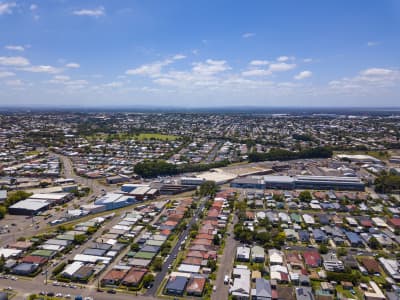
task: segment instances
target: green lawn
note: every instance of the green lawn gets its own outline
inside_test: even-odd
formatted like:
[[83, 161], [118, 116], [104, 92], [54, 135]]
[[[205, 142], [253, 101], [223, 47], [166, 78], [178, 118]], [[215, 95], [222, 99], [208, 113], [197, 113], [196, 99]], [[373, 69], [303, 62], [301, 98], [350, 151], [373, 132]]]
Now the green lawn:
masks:
[[175, 140], [179, 137], [173, 135], [169, 135], [156, 133], [141, 133], [137, 136], [138, 140], [147, 140], [151, 139], [167, 141], [167, 140], [170, 141]]

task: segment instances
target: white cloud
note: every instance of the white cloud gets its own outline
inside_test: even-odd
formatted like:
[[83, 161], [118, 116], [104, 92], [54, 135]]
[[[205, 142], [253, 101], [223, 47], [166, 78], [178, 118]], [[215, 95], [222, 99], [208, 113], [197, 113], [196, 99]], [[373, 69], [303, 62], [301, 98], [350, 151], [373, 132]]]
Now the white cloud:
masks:
[[312, 76], [312, 72], [307, 70], [303, 71], [302, 71], [298, 74], [293, 77], [295, 78], [293, 79], [300, 80], [311, 77]]
[[281, 56], [277, 58], [277, 61], [280, 62], [284, 62], [290, 59], [289, 58], [288, 56]]
[[186, 56], [181, 54], [177, 54], [173, 56], [173, 60], [179, 60], [187, 58], [186, 57]]
[[104, 16], [105, 14], [105, 10], [103, 6], [100, 6], [100, 7], [93, 9], [85, 9], [77, 10], [73, 11], [73, 14], [79, 16], [84, 16], [97, 17]]
[[73, 62], [69, 63], [68, 62], [65, 66], [65, 67], [70, 68], [80, 68], [80, 64]]
[[380, 44], [380, 42], [374, 41], [368, 41], [367, 44], [368, 47], [371, 47], [376, 46]]
[[306, 58], [302, 60], [304, 61], [302, 62], [309, 63], [313, 61], [313, 59], [311, 58]]
[[9, 66], [26, 66], [30, 64], [29, 60], [23, 57], [17, 56], [10, 56], [8, 57], [0, 57], [0, 65]]
[[360, 72], [361, 75], [366, 76], [386, 76], [391, 75], [397, 72], [395, 71], [390, 69], [380, 68], [369, 68], [371, 69], [367, 69]]
[[0, 71], [0, 78], [3, 78], [15, 76], [15, 73], [7, 71]]
[[0, 5], [0, 15], [8, 14], [12, 14], [12, 10], [15, 6], [16, 8], [16, 2], [1, 2]]
[[253, 70], [249, 70], [242, 72], [242, 75], [246, 77], [255, 76], [268, 76], [272, 74], [272, 72], [268, 70], [262, 69], [251, 69]]
[[169, 59], [167, 59], [167, 60], [155, 62], [150, 64], [146, 64], [134, 69], [128, 69], [125, 73], [125, 74], [130, 75], [140, 75], [145, 76], [156, 77], [160, 75], [162, 68], [172, 63], [173, 61]]
[[58, 68], [52, 66], [46, 65], [40, 65], [36, 66], [33, 66], [25, 67], [20, 70], [23, 70], [28, 72], [39, 73], [46, 73], [53, 74], [61, 72], [62, 70]]
[[379, 68], [371, 68], [362, 70], [355, 76], [350, 78], [346, 77], [338, 80], [333, 80], [329, 82], [329, 87], [334, 90], [342, 93], [347, 92], [362, 93], [375, 93], [379, 90], [399, 86], [400, 82], [400, 71], [395, 69]]
[[249, 70], [242, 72], [242, 75], [246, 77], [255, 76], [267, 76], [272, 74], [273, 73], [269, 70], [261, 69], [251, 69], [253, 70]]
[[33, 4], [31, 4], [29, 8], [30, 8], [31, 11], [33, 11], [37, 10], [38, 6], [39, 5]]
[[111, 82], [103, 85], [106, 87], [110, 87], [112, 88], [121, 87], [123, 86], [123, 82], [119, 82], [113, 81], [115, 82]]
[[90, 83], [86, 80], [68, 80], [67, 82], [66, 80], [64, 84], [70, 86], [85, 86], [89, 84]]
[[5, 82], [7, 84], [5, 85], [12, 86], [22, 86], [23, 84], [23, 83], [20, 79], [17, 79], [13, 80], [9, 80]]
[[54, 76], [52, 80], [49, 81], [52, 83], [62, 83], [66, 81], [70, 80], [70, 77], [66, 75], [58, 75]]
[[6, 44], [5, 49], [13, 51], [23, 51], [25, 50], [23, 46], [17, 45], [7, 45]]
[[250, 32], [242, 34], [242, 38], [250, 38], [255, 36], [257, 34]]
[[296, 64], [290, 64], [282, 62], [278, 63], [274, 63], [269, 65], [269, 70], [272, 72], [281, 72], [290, 70], [295, 68], [296, 66]]
[[195, 73], [205, 75], [211, 75], [229, 70], [231, 69], [230, 67], [225, 60], [216, 60], [208, 59], [204, 62], [199, 62], [193, 63], [193, 66], [192, 71]]
[[264, 66], [269, 64], [271, 62], [264, 60], [254, 60], [250, 62], [250, 65], [255, 66]]

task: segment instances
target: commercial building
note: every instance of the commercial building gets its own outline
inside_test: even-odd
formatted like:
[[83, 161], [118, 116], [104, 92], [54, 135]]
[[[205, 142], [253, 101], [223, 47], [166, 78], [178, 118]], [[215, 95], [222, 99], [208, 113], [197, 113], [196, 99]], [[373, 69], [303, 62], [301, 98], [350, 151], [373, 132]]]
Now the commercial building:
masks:
[[100, 205], [105, 207], [105, 210], [110, 210], [119, 208], [133, 204], [137, 202], [136, 198], [132, 196], [126, 196], [121, 194], [113, 193], [107, 193], [107, 194], [101, 197], [94, 202], [95, 205]]
[[365, 185], [359, 178], [355, 177], [320, 176], [277, 176], [270, 175], [266, 176], [254, 176], [236, 179], [231, 182], [231, 187], [241, 188], [264, 189], [281, 189], [285, 190], [300, 189], [335, 190], [349, 190], [364, 191]]
[[194, 186], [201, 185], [204, 181], [205, 183], [205, 179], [204, 178], [190, 177], [182, 177], [180, 180], [181, 184], [184, 185], [196, 185]]
[[47, 210], [50, 206], [51, 204], [49, 201], [45, 200], [38, 199], [34, 199], [28, 198], [30, 199], [23, 200], [16, 203], [9, 207], [8, 210], [9, 213], [15, 215], [34, 215], [39, 213], [39, 212]]

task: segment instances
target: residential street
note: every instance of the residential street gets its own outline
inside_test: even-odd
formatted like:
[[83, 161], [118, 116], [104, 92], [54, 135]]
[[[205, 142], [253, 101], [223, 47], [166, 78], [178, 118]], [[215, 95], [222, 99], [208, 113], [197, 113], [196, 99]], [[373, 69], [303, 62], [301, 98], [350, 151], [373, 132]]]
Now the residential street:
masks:
[[169, 271], [168, 266], [173, 263], [180, 249], [182, 241], [186, 238], [189, 233], [190, 229], [193, 224], [197, 222], [200, 213], [204, 207], [205, 200], [204, 198], [200, 200], [200, 204], [187, 226], [187, 228], [183, 231], [179, 237], [178, 241], [172, 250], [166, 261], [164, 262], [162, 270], [156, 275], [153, 286], [147, 291], [145, 295], [148, 296], [152, 295], [156, 296], [157, 291], [166, 275]]
[[237, 221], [236, 215], [233, 216], [233, 222], [228, 225], [226, 242], [222, 257], [220, 257], [218, 266], [218, 270], [216, 280], [216, 291], [212, 293], [211, 298], [213, 300], [217, 300], [228, 299], [229, 291], [229, 285], [224, 284], [224, 278], [226, 274], [230, 274], [232, 272], [233, 264], [235, 257], [236, 249], [238, 242], [234, 239], [233, 230], [234, 226]]

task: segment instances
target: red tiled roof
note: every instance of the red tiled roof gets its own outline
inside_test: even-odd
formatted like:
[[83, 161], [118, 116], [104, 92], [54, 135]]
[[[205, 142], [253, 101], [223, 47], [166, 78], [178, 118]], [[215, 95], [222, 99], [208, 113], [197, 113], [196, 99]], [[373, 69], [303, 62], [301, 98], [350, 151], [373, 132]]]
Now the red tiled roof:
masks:
[[111, 270], [104, 276], [102, 280], [107, 281], [119, 281], [123, 279], [127, 273], [127, 271], [123, 270], [118, 270], [112, 269], [114, 270]]
[[37, 264], [41, 265], [46, 263], [49, 260], [45, 257], [37, 256], [33, 256], [30, 255], [23, 257], [21, 261], [25, 263], [30, 263]]
[[319, 253], [315, 251], [308, 251], [303, 253], [303, 256], [307, 265], [310, 266], [315, 267], [319, 266], [319, 265], [321, 261], [321, 257]]
[[201, 277], [195, 278], [197, 277], [192, 277], [189, 281], [186, 290], [188, 293], [201, 293], [203, 292], [206, 281], [206, 279]]
[[147, 270], [145, 269], [140, 269], [135, 268], [131, 269], [123, 280], [124, 283], [133, 284], [139, 284], [141, 281], [143, 277], [147, 272]]

